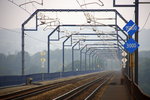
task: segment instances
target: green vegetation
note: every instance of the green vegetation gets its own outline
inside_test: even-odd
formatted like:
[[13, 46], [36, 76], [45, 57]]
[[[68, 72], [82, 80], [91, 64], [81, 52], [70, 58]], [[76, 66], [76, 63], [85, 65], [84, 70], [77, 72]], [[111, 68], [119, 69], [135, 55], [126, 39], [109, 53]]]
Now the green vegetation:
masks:
[[[21, 52], [18, 53], [9, 55], [1, 54], [0, 55], [0, 76], [7, 75], [21, 75], [22, 68], [21, 61]], [[25, 74], [29, 74], [42, 73], [47, 73], [47, 53], [48, 52], [44, 51], [46, 54], [43, 56], [40, 55], [41, 52], [38, 52], [33, 55], [31, 55], [27, 52], [25, 52]], [[58, 50], [60, 49], [53, 51], [49, 52], [51, 53], [50, 60], [50, 72], [55, 72], [62, 71], [62, 50]], [[65, 51], [65, 68], [66, 66], [65, 70], [68, 71], [72, 70], [71, 69], [71, 67], [69, 67], [69, 65], [71, 62], [71, 50], [67, 49]], [[46, 60], [43, 64], [41, 61], [41, 58], [45, 58]], [[77, 54], [75, 52], [76, 58], [78, 58]], [[44, 67], [44, 68], [42, 67], [43, 65]]]

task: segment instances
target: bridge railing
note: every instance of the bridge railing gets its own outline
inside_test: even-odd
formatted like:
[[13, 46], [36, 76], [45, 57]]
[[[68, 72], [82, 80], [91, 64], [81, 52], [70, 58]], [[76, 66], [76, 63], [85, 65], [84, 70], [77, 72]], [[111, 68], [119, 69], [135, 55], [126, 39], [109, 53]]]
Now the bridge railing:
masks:
[[134, 82], [132, 82], [132, 80], [127, 76], [129, 75], [124, 74], [125, 78], [125, 81], [127, 85], [129, 91], [134, 100], [150, 100], [150, 96], [144, 93], [140, 87]]
[[8, 76], [0, 76], [0, 88], [9, 87], [7, 86], [21, 85], [25, 85], [27, 83], [27, 79], [30, 78], [32, 78], [32, 82], [37, 82], [49, 80], [55, 79], [63, 77], [73, 76], [78, 75], [85, 74], [93, 72], [98, 72], [96, 71], [68, 71], [70, 72], [65, 72], [61, 73], [63, 72], [48, 73], [41, 73], [35, 74], [25, 75], [21, 76], [23, 75]]

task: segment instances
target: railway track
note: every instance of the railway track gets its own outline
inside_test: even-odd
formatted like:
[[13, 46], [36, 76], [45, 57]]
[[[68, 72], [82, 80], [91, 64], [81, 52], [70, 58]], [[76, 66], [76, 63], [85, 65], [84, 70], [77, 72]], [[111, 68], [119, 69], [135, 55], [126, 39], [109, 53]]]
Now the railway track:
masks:
[[6, 94], [7, 95], [2, 95], [0, 96], [0, 100], [22, 100], [22, 99], [37, 95], [43, 93], [57, 88], [68, 84], [72, 84], [83, 79], [91, 77], [95, 77], [95, 74], [93, 75], [84, 76], [82, 77], [70, 80], [63, 81], [55, 83], [44, 85], [28, 89], [12, 93]]
[[92, 99], [96, 94], [99, 89], [105, 85], [103, 84], [106, 84], [112, 76], [112, 74], [108, 74], [106, 75], [105, 75], [94, 80], [87, 83], [72, 90], [68, 92], [53, 99], [54, 100], [92, 100]]

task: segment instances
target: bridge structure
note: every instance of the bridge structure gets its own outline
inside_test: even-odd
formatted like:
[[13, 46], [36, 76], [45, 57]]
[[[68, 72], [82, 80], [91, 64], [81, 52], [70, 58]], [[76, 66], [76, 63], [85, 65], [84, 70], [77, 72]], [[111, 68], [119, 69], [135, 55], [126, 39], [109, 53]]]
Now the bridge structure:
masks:
[[[124, 43], [121, 43], [119, 39], [120, 39], [125, 42], [125, 40], [123, 40], [123, 39], [117, 32], [120, 31], [127, 37], [127, 35], [117, 24], [117, 20], [118, 16], [125, 22], [127, 22], [121, 15], [117, 10], [111, 9], [101, 9], [103, 10], [96, 9], [92, 10], [94, 9], [84, 9], [86, 10], [80, 9], [42, 9], [44, 10], [40, 9], [36, 11], [22, 24], [22, 74], [24, 74], [24, 33], [27, 31], [37, 31], [38, 27], [38, 21], [37, 14], [40, 12], [92, 12], [90, 11], [99, 12], [113, 12], [116, 20], [115, 19], [115, 24], [113, 25], [104, 25], [106, 24], [102, 25], [58, 25], [48, 36], [48, 74], [49, 72], [49, 67], [50, 67], [49, 63], [50, 59], [49, 60], [50, 43], [52, 41], [59, 41], [60, 39], [60, 28], [61, 26], [65, 27], [69, 26], [70, 27], [82, 27], [80, 26], [88, 27], [95, 26], [93, 27], [104, 26], [108, 26], [114, 28], [116, 30], [116, 34], [100, 34], [101, 35], [116, 35], [116, 38], [114, 39], [101, 39], [103, 40], [97, 39], [87, 39], [89, 40], [83, 39], [79, 41], [116, 41], [118, 45], [118, 47], [119, 45], [121, 49], [123, 44]], [[94, 33], [74, 33], [76, 34], [72, 34], [65, 40], [64, 40], [62, 49], [63, 51], [63, 56], [62, 54], [63, 60], [63, 72], [64, 70], [64, 47], [66, 46], [65, 43], [70, 37], [71, 40], [71, 47], [72, 45], [72, 36], [75, 35], [82, 35], [82, 36], [86, 35], [90, 36], [88, 35], [100, 35], [98, 34], [100, 33], [95, 34], [97, 33], [92, 34]], [[36, 17], [36, 24], [35, 29], [26, 29], [24, 28], [25, 26], [35, 15]], [[51, 37], [56, 31], [59, 32], [55, 34], [59, 34], [58, 35], [56, 39], [51, 39]], [[79, 45], [81, 44], [79, 43], [78, 43]], [[73, 60], [73, 57], [72, 58]]]
[[[132, 96], [138, 100], [140, 100], [137, 98], [143, 98], [146, 100], [148, 100], [149, 96], [145, 95], [139, 87], [138, 84], [138, 49], [133, 53], [131, 54], [127, 51], [125, 50], [123, 46], [128, 39], [131, 38], [120, 26], [118, 22], [118, 20], [122, 20], [125, 25], [128, 21], [115, 9], [37, 9], [22, 25], [22, 58], [22, 76], [26, 75], [25, 74], [25, 61], [26, 63], [25, 56], [25, 36], [26, 32], [31, 31], [38, 31], [39, 26], [42, 25], [41, 20], [38, 16], [39, 13], [51, 13], [55, 12], [59, 13], [66, 12], [72, 13], [73, 12], [89, 13], [87, 12], [108, 13], [113, 13], [114, 17], [115, 18], [111, 18], [115, 21], [114, 22], [113, 24], [97, 23], [98, 22], [90, 23], [94, 20], [90, 19], [86, 24], [61, 24], [55, 25], [55, 28], [51, 31], [49, 33], [47, 37], [47, 71], [46, 75], [49, 75], [51, 72], [51, 44], [55, 44], [53, 43], [58, 42], [61, 44], [62, 55], [59, 56], [62, 58], [62, 66], [61, 70], [59, 74], [64, 75], [62, 74], [68, 71], [64, 68], [68, 67], [66, 65], [67, 60], [65, 58], [65, 53], [67, 49], [64, 48], [69, 48], [71, 53], [71, 69], [69, 70], [71, 73], [74, 72], [94, 72], [104, 70], [105, 66], [106, 65], [102, 65], [101, 61], [105, 61], [107, 59], [117, 59], [120, 63], [122, 58], [123, 58], [121, 54], [122, 52], [126, 52], [127, 54], [127, 61], [125, 67], [122, 66], [122, 73], [124, 77], [124, 80], [126, 84], [129, 88], [129, 90]], [[135, 22], [138, 26], [138, 3], [135, 2], [135, 5], [116, 5], [114, 0], [114, 7], [135, 7], [135, 11], [136, 13], [135, 18]], [[34, 19], [35, 26], [31, 28], [25, 26], [33, 19]], [[97, 31], [100, 30], [107, 30], [109, 27], [112, 31], [110, 33], [106, 33], [102, 31]], [[63, 28], [68, 29], [68, 30], [74, 32], [66, 35], [67, 32], [64, 31]], [[138, 31], [135, 36], [135, 39], [138, 43]], [[80, 29], [82, 29], [80, 28], [84, 28], [81, 32], [75, 31]], [[75, 61], [79, 61], [79, 65], [76, 64]], [[77, 55], [78, 52], [78, 57]]]
[[[118, 24], [118, 18], [119, 18], [125, 23], [127, 23], [127, 21], [117, 10], [113, 9], [37, 9], [22, 25], [22, 75], [24, 75], [24, 66], [25, 62], [24, 55], [24, 36], [25, 32], [30, 31], [37, 31], [38, 29], [39, 21], [38, 17], [38, 13], [43, 12], [84, 12], [82, 13], [89, 12], [95, 12], [102, 13], [100, 12], [114, 13], [114, 20], [115, 18], [114, 24], [89, 24], [85, 25], [69, 24], [70, 25], [64, 24], [56, 26], [53, 31], [52, 30], [48, 36], [47, 43], [48, 44], [47, 49], [48, 54], [47, 56], [47, 60], [48, 66], [47, 73], [50, 73], [50, 61], [51, 63], [50, 54], [51, 56], [50, 49], [50, 44], [54, 41], [61, 41], [62, 43], [62, 73], [65, 72], [65, 47], [71, 47], [72, 55], [71, 60], [72, 58], [71, 64], [72, 62], [72, 70], [70, 71], [77, 71], [75, 70], [74, 57], [74, 50], [78, 50], [80, 54], [79, 60], [80, 62], [80, 66], [78, 70], [80, 71], [85, 70], [83, 71], [89, 70], [93, 70], [97, 67], [95, 66], [93, 66], [93, 58], [95, 55], [95, 63], [96, 61], [98, 62], [102, 56], [110, 53], [116, 53], [119, 59], [120, 57], [121, 59], [121, 52], [125, 51], [123, 46], [125, 42], [131, 36], [128, 36], [128, 34], [122, 30]], [[76, 32], [67, 36], [66, 37], [62, 35], [61, 28], [62, 27], [67, 27], [65, 28], [71, 27], [87, 27], [85, 28], [92, 27], [109, 27], [113, 29], [114, 29], [115, 32], [112, 34], [113, 33], [108, 34], [108, 33], [81, 32]], [[124, 69], [124, 73], [129, 79], [129, 77], [133, 80], [137, 80], [137, 70], [133, 71], [132, 67], [131, 67], [134, 61], [133, 60], [133, 54], [129, 54], [127, 51], [127, 58], [128, 60], [125, 68], [122, 69]], [[25, 26], [34, 16], [35, 18], [35, 28], [25, 28]], [[112, 38], [105, 38], [99, 39], [98, 36], [109, 36]], [[88, 36], [89, 38], [87, 39], [80, 39], [75, 37], [81, 37]], [[82, 68], [83, 66], [83, 54], [85, 55], [84, 62], [84, 67], [86, 68]], [[88, 69], [87, 68], [87, 62], [88, 62], [89, 67], [93, 67]], [[87, 61], [87, 57], [88, 54], [89, 56], [89, 61]], [[51, 37], [55, 34], [56, 35], [55, 38], [53, 38]], [[121, 35], [117, 32], [121, 31]], [[99, 42], [99, 44], [93, 43], [95, 42]], [[68, 40], [71, 43], [67, 44]], [[112, 44], [108, 43], [110, 42], [114, 42]], [[91, 36], [95, 36], [91, 38], [90, 39]], [[74, 48], [79, 47], [76, 49]], [[124, 37], [121, 36], [124, 35]], [[105, 41], [105, 43], [102, 42]], [[135, 81], [136, 83], [138, 82], [136, 81]], [[63, 41], [62, 39], [63, 36]], [[72, 29], [73, 32], [73, 28]]]

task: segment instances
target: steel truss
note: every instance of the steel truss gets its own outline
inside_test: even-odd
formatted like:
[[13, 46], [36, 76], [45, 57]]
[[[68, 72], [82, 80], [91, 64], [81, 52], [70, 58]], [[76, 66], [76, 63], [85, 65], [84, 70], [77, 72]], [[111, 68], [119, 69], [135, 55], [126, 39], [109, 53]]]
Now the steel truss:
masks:
[[[38, 29], [38, 15], [36, 15], [40, 12], [114, 12], [115, 14], [115, 23], [117, 27], [117, 30], [119, 30], [123, 32], [126, 37], [128, 37], [128, 35], [122, 31], [122, 30], [117, 24], [117, 19], [118, 17], [122, 19], [126, 24], [127, 22], [125, 19], [117, 10], [113, 9], [37, 9], [22, 25], [22, 37], [21, 35], [22, 41], [22, 75], [24, 75], [24, 64], [25, 60], [24, 57], [25, 48], [24, 50], [25, 42], [24, 44], [25, 39], [24, 41], [25, 32], [28, 31], [37, 31]], [[35, 28], [25, 28], [25, 26], [35, 15], [35, 20], [36, 20], [35, 24]], [[52, 34], [57, 30], [59, 30], [59, 27], [62, 26], [70, 26], [74, 27], [79, 25], [60, 25], [58, 26], [49, 34], [48, 39], [49, 41], [49, 38], [51, 35]], [[119, 45], [119, 41], [118, 41], [118, 45], [122, 46], [121, 42]], [[49, 66], [48, 69], [48, 73], [50, 72], [49, 70]], [[103, 25], [106, 26], [110, 26], [108, 25]], [[96, 25], [94, 26], [98, 26], [100, 25]], [[49, 46], [49, 42], [48, 40], [48, 44]], [[48, 49], [50, 50], [49, 47]], [[82, 26], [81, 24], [80, 26]], [[87, 26], [89, 26], [88, 24]], [[118, 40], [120, 39], [116, 39]]]

